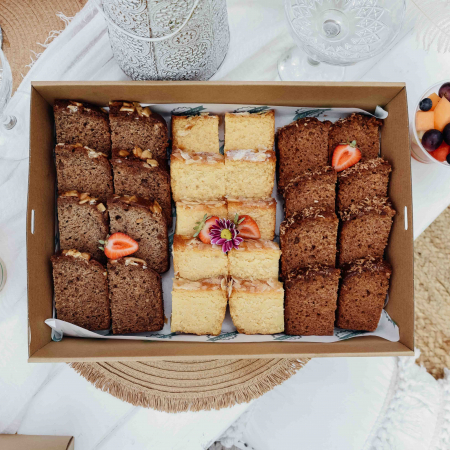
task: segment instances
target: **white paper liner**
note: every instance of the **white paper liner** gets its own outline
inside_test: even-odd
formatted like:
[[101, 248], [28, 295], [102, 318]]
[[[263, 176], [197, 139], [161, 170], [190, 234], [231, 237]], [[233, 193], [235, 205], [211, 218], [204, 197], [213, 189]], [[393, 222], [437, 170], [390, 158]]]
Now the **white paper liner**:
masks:
[[[384, 309], [377, 328], [374, 332], [344, 330], [335, 328], [333, 336], [291, 336], [283, 334], [267, 335], [246, 335], [238, 333], [233, 324], [228, 310], [222, 326], [222, 333], [217, 336], [200, 336], [172, 333], [170, 329], [171, 305], [171, 293], [174, 273], [173, 268], [173, 261], [171, 257], [169, 271], [162, 275], [162, 280], [164, 304], [164, 311], [167, 322], [162, 330], [158, 332], [139, 333], [123, 335], [113, 335], [110, 330], [92, 332], [64, 321], [54, 318], [44, 321], [52, 330], [52, 338], [59, 341], [64, 336], [105, 339], [154, 340], [164, 340], [194, 342], [262, 342], [275, 341], [298, 342], [336, 342], [341, 340], [364, 336], [378, 336], [390, 341], [399, 341], [399, 328]], [[263, 106], [255, 106], [212, 104], [205, 105], [195, 104], [184, 105], [178, 104], [154, 105], [150, 104], [152, 111], [161, 114], [170, 125], [171, 114], [184, 115], [192, 115], [207, 112], [222, 115], [227, 112], [259, 112], [269, 109], [275, 109], [275, 124], [277, 129], [303, 117], [315, 117], [321, 120], [329, 120], [333, 122], [354, 113], [370, 114], [360, 109], [344, 108], [330, 108]], [[279, 230], [280, 224], [284, 218], [282, 203], [282, 197], [277, 194], [276, 183], [272, 195], [277, 201], [277, 212], [276, 229]], [[221, 146], [221, 153], [223, 153], [224, 133], [223, 120], [220, 120], [219, 135]], [[378, 106], [375, 111], [375, 116], [383, 119], [387, 117], [387, 112]], [[172, 243], [173, 237], [173, 231], [170, 236]], [[172, 230], [175, 230], [175, 218]], [[59, 244], [57, 238], [56, 249]]]

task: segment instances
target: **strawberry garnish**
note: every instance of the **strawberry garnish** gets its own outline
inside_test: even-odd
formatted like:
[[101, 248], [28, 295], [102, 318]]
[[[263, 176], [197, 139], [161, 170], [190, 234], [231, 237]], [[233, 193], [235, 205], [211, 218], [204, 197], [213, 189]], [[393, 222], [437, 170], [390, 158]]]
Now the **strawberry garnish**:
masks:
[[216, 224], [216, 220], [220, 220], [217, 216], [213, 216], [209, 217], [205, 213], [205, 215], [201, 221], [196, 223], [194, 229], [196, 232], [193, 237], [198, 237], [203, 243], [207, 244], [211, 244], [211, 237], [209, 233], [211, 226]]
[[108, 237], [106, 241], [98, 241], [105, 246], [100, 248], [104, 251], [107, 258], [112, 259], [118, 259], [130, 255], [134, 253], [138, 250], [139, 246], [137, 242], [127, 235], [123, 233], [117, 232]]
[[361, 152], [356, 146], [356, 142], [355, 140], [350, 143], [344, 144], [339, 144], [334, 150], [332, 158], [332, 165], [336, 172], [342, 171], [352, 166], [358, 162], [362, 158]]
[[247, 215], [238, 216], [237, 213], [234, 220], [236, 227], [239, 232], [239, 236], [245, 239], [260, 239], [261, 236], [260, 231], [258, 226], [254, 220], [251, 216]]

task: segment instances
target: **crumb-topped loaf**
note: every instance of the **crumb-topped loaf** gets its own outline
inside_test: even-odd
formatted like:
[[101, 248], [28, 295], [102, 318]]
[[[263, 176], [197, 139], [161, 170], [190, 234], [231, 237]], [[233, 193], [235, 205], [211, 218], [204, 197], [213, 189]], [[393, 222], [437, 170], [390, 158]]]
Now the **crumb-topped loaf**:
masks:
[[56, 139], [58, 144], [79, 144], [109, 155], [111, 150], [111, 136], [108, 118], [108, 113], [99, 107], [85, 102], [81, 102], [70, 100], [55, 100], [54, 107], [53, 106], [56, 132]]
[[196, 233], [195, 228], [198, 222], [202, 221], [205, 215], [207, 216], [216, 216], [220, 218], [223, 218], [227, 216], [227, 206], [226, 201], [222, 200], [204, 201], [187, 200], [176, 202], [176, 213], [177, 217], [176, 224], [176, 234], [184, 236], [192, 236]]
[[92, 331], [109, 329], [110, 323], [110, 310], [106, 269], [88, 253], [81, 252], [75, 249], [67, 249], [51, 257], [53, 272], [55, 305], [56, 309], [57, 319], [62, 320]]
[[159, 274], [147, 266], [147, 261], [131, 256], [115, 260], [108, 260], [108, 275], [112, 322], [112, 330], [114, 334], [121, 334], [158, 331], [164, 327], [164, 311], [161, 278]]

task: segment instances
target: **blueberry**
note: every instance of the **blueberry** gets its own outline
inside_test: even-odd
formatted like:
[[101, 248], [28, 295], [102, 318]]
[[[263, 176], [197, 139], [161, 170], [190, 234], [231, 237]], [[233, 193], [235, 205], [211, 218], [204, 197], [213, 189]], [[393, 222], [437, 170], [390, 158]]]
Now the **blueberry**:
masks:
[[429, 98], [424, 98], [419, 104], [419, 106], [420, 110], [424, 111], [428, 111], [431, 109], [432, 105], [432, 100]]
[[447, 163], [450, 164], [450, 153], [449, 153], [446, 158]]

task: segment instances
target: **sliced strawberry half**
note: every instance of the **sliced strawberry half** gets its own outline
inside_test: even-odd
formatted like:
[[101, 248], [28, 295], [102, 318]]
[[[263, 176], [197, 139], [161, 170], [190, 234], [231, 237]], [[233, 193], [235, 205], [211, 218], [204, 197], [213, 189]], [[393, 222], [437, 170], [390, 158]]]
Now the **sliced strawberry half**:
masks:
[[248, 215], [243, 215], [235, 218], [236, 227], [239, 232], [239, 236], [245, 239], [260, 239], [261, 236], [260, 231], [258, 226], [252, 217]]
[[356, 145], [356, 141], [352, 141], [351, 143], [343, 144], [338, 145], [334, 150], [332, 158], [332, 165], [336, 172], [342, 171], [352, 166], [358, 162], [362, 158], [361, 152]]
[[205, 215], [201, 221], [196, 223], [196, 227], [193, 228], [196, 232], [193, 237], [198, 237], [203, 243], [207, 244], [211, 244], [211, 237], [209, 233], [211, 226], [216, 224], [216, 220], [219, 220], [219, 217], [215, 216], [208, 217], [205, 213]]
[[118, 259], [130, 255], [134, 253], [138, 250], [139, 246], [137, 242], [127, 235], [123, 233], [117, 232], [108, 237], [106, 241], [100, 241], [101, 244], [104, 244], [104, 247], [99, 248], [104, 249], [105, 255], [110, 259]]

